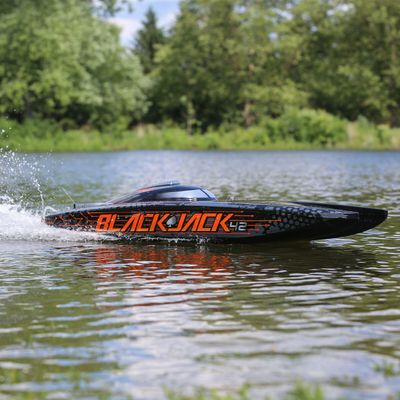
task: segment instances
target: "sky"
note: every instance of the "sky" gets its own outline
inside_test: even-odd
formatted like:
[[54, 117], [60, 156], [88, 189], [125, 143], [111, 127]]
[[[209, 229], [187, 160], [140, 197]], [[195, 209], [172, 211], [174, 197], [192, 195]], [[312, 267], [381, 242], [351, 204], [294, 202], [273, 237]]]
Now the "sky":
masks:
[[180, 0], [132, 0], [133, 11], [124, 10], [118, 13], [113, 17], [108, 20], [121, 28], [121, 42], [124, 46], [128, 46], [132, 45], [133, 39], [140, 28], [146, 12], [149, 7], [152, 7], [157, 14], [159, 26], [167, 29], [172, 26], [178, 13]]

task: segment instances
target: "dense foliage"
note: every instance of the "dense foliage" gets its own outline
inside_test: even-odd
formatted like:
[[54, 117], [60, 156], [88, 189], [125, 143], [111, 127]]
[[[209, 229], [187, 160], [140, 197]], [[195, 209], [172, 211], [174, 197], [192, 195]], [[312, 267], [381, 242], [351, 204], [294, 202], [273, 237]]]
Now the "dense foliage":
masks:
[[68, 126], [81, 126], [88, 123], [98, 126], [103, 126], [114, 122], [121, 118], [139, 118], [146, 109], [146, 101], [144, 91], [147, 85], [138, 60], [119, 44], [118, 28], [92, 15], [88, 6], [78, 0], [35, 0], [20, 0], [16, 6], [1, 16], [0, 35], [0, 112], [22, 121], [28, 117], [38, 117], [57, 120]]
[[235, 121], [245, 126], [250, 126], [266, 115], [277, 117], [291, 108], [309, 107], [326, 110], [333, 114], [353, 120], [362, 115], [378, 123], [399, 124], [400, 84], [400, 2], [396, 0], [300, 0], [296, 1], [222, 0], [187, 0], [182, 2], [180, 15], [165, 46], [160, 48], [155, 76], [160, 93], [159, 106], [164, 110], [164, 114], [189, 126], [195, 123], [205, 126], [218, 125], [225, 121]]
[[128, 1], [106, 0], [3, 0], [0, 5], [0, 115], [22, 122], [32, 118], [52, 120], [65, 129], [92, 126], [105, 131], [113, 124], [124, 128], [143, 122], [181, 125], [191, 134], [212, 129], [226, 131], [235, 127], [264, 127], [268, 133], [268, 140], [290, 140], [327, 145], [343, 140], [343, 120], [356, 120], [362, 116], [377, 124], [400, 125], [400, 1], [393, 0], [182, 0], [177, 21], [168, 33], [158, 27], [156, 14], [150, 9], [131, 49], [123, 48], [118, 39], [118, 29], [106, 20], [105, 15], [112, 13]]

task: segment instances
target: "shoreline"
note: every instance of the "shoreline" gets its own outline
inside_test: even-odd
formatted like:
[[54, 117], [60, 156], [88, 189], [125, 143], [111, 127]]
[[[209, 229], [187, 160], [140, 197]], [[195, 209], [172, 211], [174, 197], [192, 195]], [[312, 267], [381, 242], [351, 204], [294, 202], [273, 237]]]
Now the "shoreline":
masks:
[[[400, 151], [400, 129], [392, 128], [386, 126], [366, 125], [360, 122], [348, 122], [339, 135], [321, 134], [318, 127], [303, 130], [303, 135], [299, 134], [301, 128], [297, 126], [298, 132], [282, 131], [278, 137], [273, 131], [264, 126], [256, 126], [246, 129], [239, 127], [222, 130], [209, 130], [204, 133], [198, 133], [189, 134], [183, 129], [179, 127], [167, 127], [151, 125], [139, 126], [130, 130], [120, 130], [110, 127], [103, 131], [83, 129], [65, 130], [53, 125], [39, 124], [34, 126], [13, 124], [5, 129], [0, 127], [0, 148], [22, 153], [100, 152], [146, 150], [241, 151], [336, 150], [349, 151]], [[307, 135], [314, 138], [313, 141], [307, 140]]]
[[12, 149], [0, 146], [0, 152], [12, 152], [16, 154], [89, 154], [131, 152], [147, 152], [145, 151], [160, 152], [168, 151], [177, 152], [207, 152], [211, 153], [222, 152], [226, 153], [233, 152], [247, 152], [251, 153], [262, 152], [338, 152], [357, 152], [361, 153], [374, 152], [391, 152], [395, 153], [400, 152], [400, 149], [394, 148], [306, 148], [308, 147], [300, 148], [269, 148], [247, 149], [238, 148], [234, 149], [212, 149], [184, 148], [149, 148], [113, 149], [91, 150], [34, 150]]

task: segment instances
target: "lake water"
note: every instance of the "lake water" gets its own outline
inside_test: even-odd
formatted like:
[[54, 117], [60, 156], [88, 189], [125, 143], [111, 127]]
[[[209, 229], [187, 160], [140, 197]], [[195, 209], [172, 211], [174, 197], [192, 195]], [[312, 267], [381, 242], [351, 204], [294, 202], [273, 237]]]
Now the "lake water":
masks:
[[[21, 155], [0, 153], [0, 398], [108, 398], [163, 399], [167, 388], [189, 394], [199, 387], [229, 391], [249, 383], [251, 399], [282, 398], [298, 379], [322, 386], [327, 398], [384, 399], [400, 393], [400, 152], [200, 152], [144, 151], [94, 154]], [[121, 243], [90, 234], [69, 232], [47, 227], [41, 223], [40, 215], [43, 205], [60, 208], [72, 202], [63, 189], [77, 202], [99, 201], [115, 197], [139, 187], [172, 179], [205, 186], [221, 199], [278, 200], [310, 200], [380, 207], [390, 210], [389, 220], [374, 230], [348, 238], [315, 242], [310, 244], [280, 243], [257, 245], [225, 245], [166, 242]]]

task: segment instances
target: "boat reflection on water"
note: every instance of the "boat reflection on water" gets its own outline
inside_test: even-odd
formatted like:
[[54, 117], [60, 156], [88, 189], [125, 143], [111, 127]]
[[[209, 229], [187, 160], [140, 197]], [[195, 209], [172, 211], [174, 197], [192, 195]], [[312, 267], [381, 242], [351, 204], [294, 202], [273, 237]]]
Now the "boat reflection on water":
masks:
[[[158, 313], [181, 309], [176, 305], [189, 302], [192, 307], [201, 309], [207, 314], [224, 308], [224, 313], [240, 323], [256, 324], [258, 329], [268, 324], [269, 329], [279, 324], [271, 315], [280, 314], [295, 307], [307, 307], [325, 302], [327, 297], [331, 296], [331, 302], [338, 296], [338, 304], [342, 304], [342, 299], [355, 294], [360, 281], [371, 280], [376, 276], [383, 276], [377, 267], [374, 254], [347, 247], [330, 247], [325, 244], [300, 245], [290, 247], [273, 245], [269, 246], [244, 245], [240, 246], [196, 246], [192, 244], [180, 245], [158, 244], [110, 244], [97, 246], [94, 252], [97, 287], [96, 303], [104, 310], [111, 310], [116, 308], [147, 307], [156, 306], [153, 310]], [[246, 315], [257, 309], [259, 314], [256, 319], [252, 318], [248, 321]]]
[[232, 275], [231, 270], [233, 263], [232, 255], [228, 254], [211, 252], [205, 247], [193, 246], [167, 246], [158, 244], [154, 245], [134, 245], [122, 244], [102, 246], [95, 249], [96, 275], [98, 280], [107, 281], [112, 285], [123, 280], [128, 287], [140, 292], [128, 301], [124, 298], [125, 306], [149, 306], [174, 304], [194, 300], [200, 300], [221, 299], [227, 296], [226, 285], [230, 280]]
[[191, 283], [209, 281], [228, 281], [236, 275], [246, 273], [248, 279], [271, 275], [279, 272], [280, 276], [291, 275], [295, 273], [314, 273], [328, 270], [331, 276], [339, 275], [345, 270], [374, 264], [375, 260], [374, 254], [350, 247], [328, 247], [324, 243], [304, 244], [288, 246], [272, 244], [268, 246], [264, 245], [195, 245], [191, 243], [175, 245], [159, 243], [153, 244], [115, 244], [109, 243], [94, 247], [94, 254], [98, 279], [110, 279], [124, 277], [128, 279], [160, 280], [171, 278], [175, 284]]
[[216, 271], [223, 272], [228, 272], [232, 262], [232, 258], [227, 254], [218, 254], [212, 253], [201, 247], [186, 247], [184, 248], [176, 246], [172, 247], [157, 246], [123, 245], [116, 245], [111, 247], [107, 246], [97, 248], [95, 253], [96, 261], [101, 271], [103, 266], [107, 268], [104, 270], [108, 272], [114, 268], [116, 273], [121, 272], [121, 266], [124, 272], [136, 277], [151, 279], [159, 278], [173, 274], [177, 276], [185, 275], [190, 268], [193, 276], [197, 275], [205, 277]]

